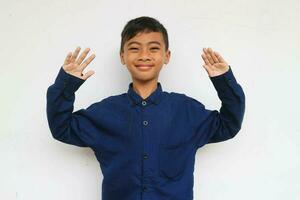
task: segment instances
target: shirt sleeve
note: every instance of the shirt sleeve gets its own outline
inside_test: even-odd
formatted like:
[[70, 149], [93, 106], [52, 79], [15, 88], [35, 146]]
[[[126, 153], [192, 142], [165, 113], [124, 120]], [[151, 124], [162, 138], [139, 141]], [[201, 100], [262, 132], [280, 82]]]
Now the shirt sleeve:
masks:
[[88, 147], [93, 137], [87, 133], [89, 132], [83, 130], [89, 125], [88, 116], [89, 111], [93, 110], [97, 103], [92, 104], [86, 109], [81, 109], [73, 113], [74, 106], [73, 106], [75, 99], [75, 93], [78, 89], [85, 81], [64, 71], [65, 70], [61, 67], [59, 72], [56, 78], [54, 83], [48, 87], [46, 97], [47, 101], [47, 105], [46, 107], [48, 124], [53, 137], [57, 140], [69, 144], [81, 147]]
[[206, 109], [204, 105], [200, 102], [192, 97], [188, 97], [188, 110], [190, 120], [195, 131], [195, 140], [197, 148], [198, 148], [206, 144], [213, 143], [221, 142], [232, 138], [238, 133], [241, 128], [245, 110], [245, 95], [241, 86], [237, 82], [234, 76], [230, 65], [229, 70], [223, 74], [215, 77], [210, 77], [218, 96], [222, 103], [220, 110], [210, 110]]

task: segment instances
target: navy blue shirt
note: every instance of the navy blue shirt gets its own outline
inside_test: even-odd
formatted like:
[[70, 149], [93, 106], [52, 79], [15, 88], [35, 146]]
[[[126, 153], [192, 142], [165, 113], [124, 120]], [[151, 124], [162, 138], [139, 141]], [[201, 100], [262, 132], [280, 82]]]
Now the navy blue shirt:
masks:
[[221, 75], [210, 78], [222, 104], [220, 110], [209, 110], [199, 101], [182, 93], [164, 91], [159, 81], [156, 89], [145, 100], [132, 88], [132, 81], [129, 85], [128, 91], [124, 93], [107, 97], [91, 105], [85, 109], [80, 109], [74, 112], [75, 91], [86, 81], [65, 72], [61, 66], [54, 83], [47, 89], [47, 116], [49, 127], [54, 138], [65, 143], [81, 147], [91, 147], [99, 163], [103, 175], [102, 190], [102, 200], [193, 200], [193, 176], [196, 150], [206, 144], [220, 142], [233, 138], [240, 131], [245, 109], [245, 96], [241, 87], [237, 82], [230, 67], [228, 71]]

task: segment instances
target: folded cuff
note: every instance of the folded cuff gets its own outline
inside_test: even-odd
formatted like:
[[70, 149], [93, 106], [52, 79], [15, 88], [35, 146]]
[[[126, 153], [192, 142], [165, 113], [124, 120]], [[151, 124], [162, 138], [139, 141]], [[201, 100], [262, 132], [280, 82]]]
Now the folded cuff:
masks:
[[69, 93], [75, 93], [78, 89], [85, 81], [85, 80], [72, 75], [64, 71], [63, 67], [61, 67], [59, 72], [55, 80], [55, 86], [56, 86], [63, 89]]

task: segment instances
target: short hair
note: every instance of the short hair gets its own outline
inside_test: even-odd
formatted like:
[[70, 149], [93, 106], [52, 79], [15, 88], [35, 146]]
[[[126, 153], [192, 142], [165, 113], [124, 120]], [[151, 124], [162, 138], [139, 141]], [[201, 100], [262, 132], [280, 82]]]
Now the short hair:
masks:
[[123, 29], [121, 35], [121, 42], [120, 53], [124, 51], [123, 50], [125, 42], [129, 40], [141, 32], [147, 33], [154, 32], [158, 32], [162, 33], [163, 38], [165, 45], [165, 51], [167, 51], [169, 47], [168, 34], [166, 29], [157, 19], [150, 17], [146, 16], [142, 16], [137, 18], [136, 18], [129, 21], [127, 23]]

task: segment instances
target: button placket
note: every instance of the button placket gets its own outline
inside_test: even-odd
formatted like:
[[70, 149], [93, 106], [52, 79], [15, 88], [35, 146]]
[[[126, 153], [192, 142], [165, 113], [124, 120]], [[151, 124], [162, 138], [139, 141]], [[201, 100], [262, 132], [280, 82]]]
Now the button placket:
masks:
[[[146, 129], [142, 132], [144, 132], [144, 144], [143, 152], [142, 157], [141, 155], [143, 161], [141, 162], [146, 162], [143, 164], [144, 168], [143, 170], [145, 174], [144, 176], [148, 176], [148, 171], [146, 161], [149, 159], [149, 155], [147, 153], [148, 148], [147, 141], [149, 139], [145, 139], [146, 138], [148, 137], [147, 134], [145, 134], [147, 132], [146, 127], [149, 125], [149, 121], [147, 119], [147, 115], [145, 115], [144, 114], [146, 114], [143, 112], [146, 112], [146, 107], [148, 102], [146, 100], [142, 100], [141, 102], [142, 108], [143, 106], [142, 111], [144, 116], [142, 118], [144, 118], [142, 122], [143, 129]], [[149, 188], [144, 185], [142, 189], [143, 192], [148, 192], [149, 190]], [[146, 178], [144, 181], [143, 179], [143, 184], [148, 182]]]
[[232, 83], [232, 79], [231, 78], [227, 78], [227, 83], [230, 84]]
[[66, 88], [67, 86], [67, 81], [65, 79], [63, 82], [63, 88]]

